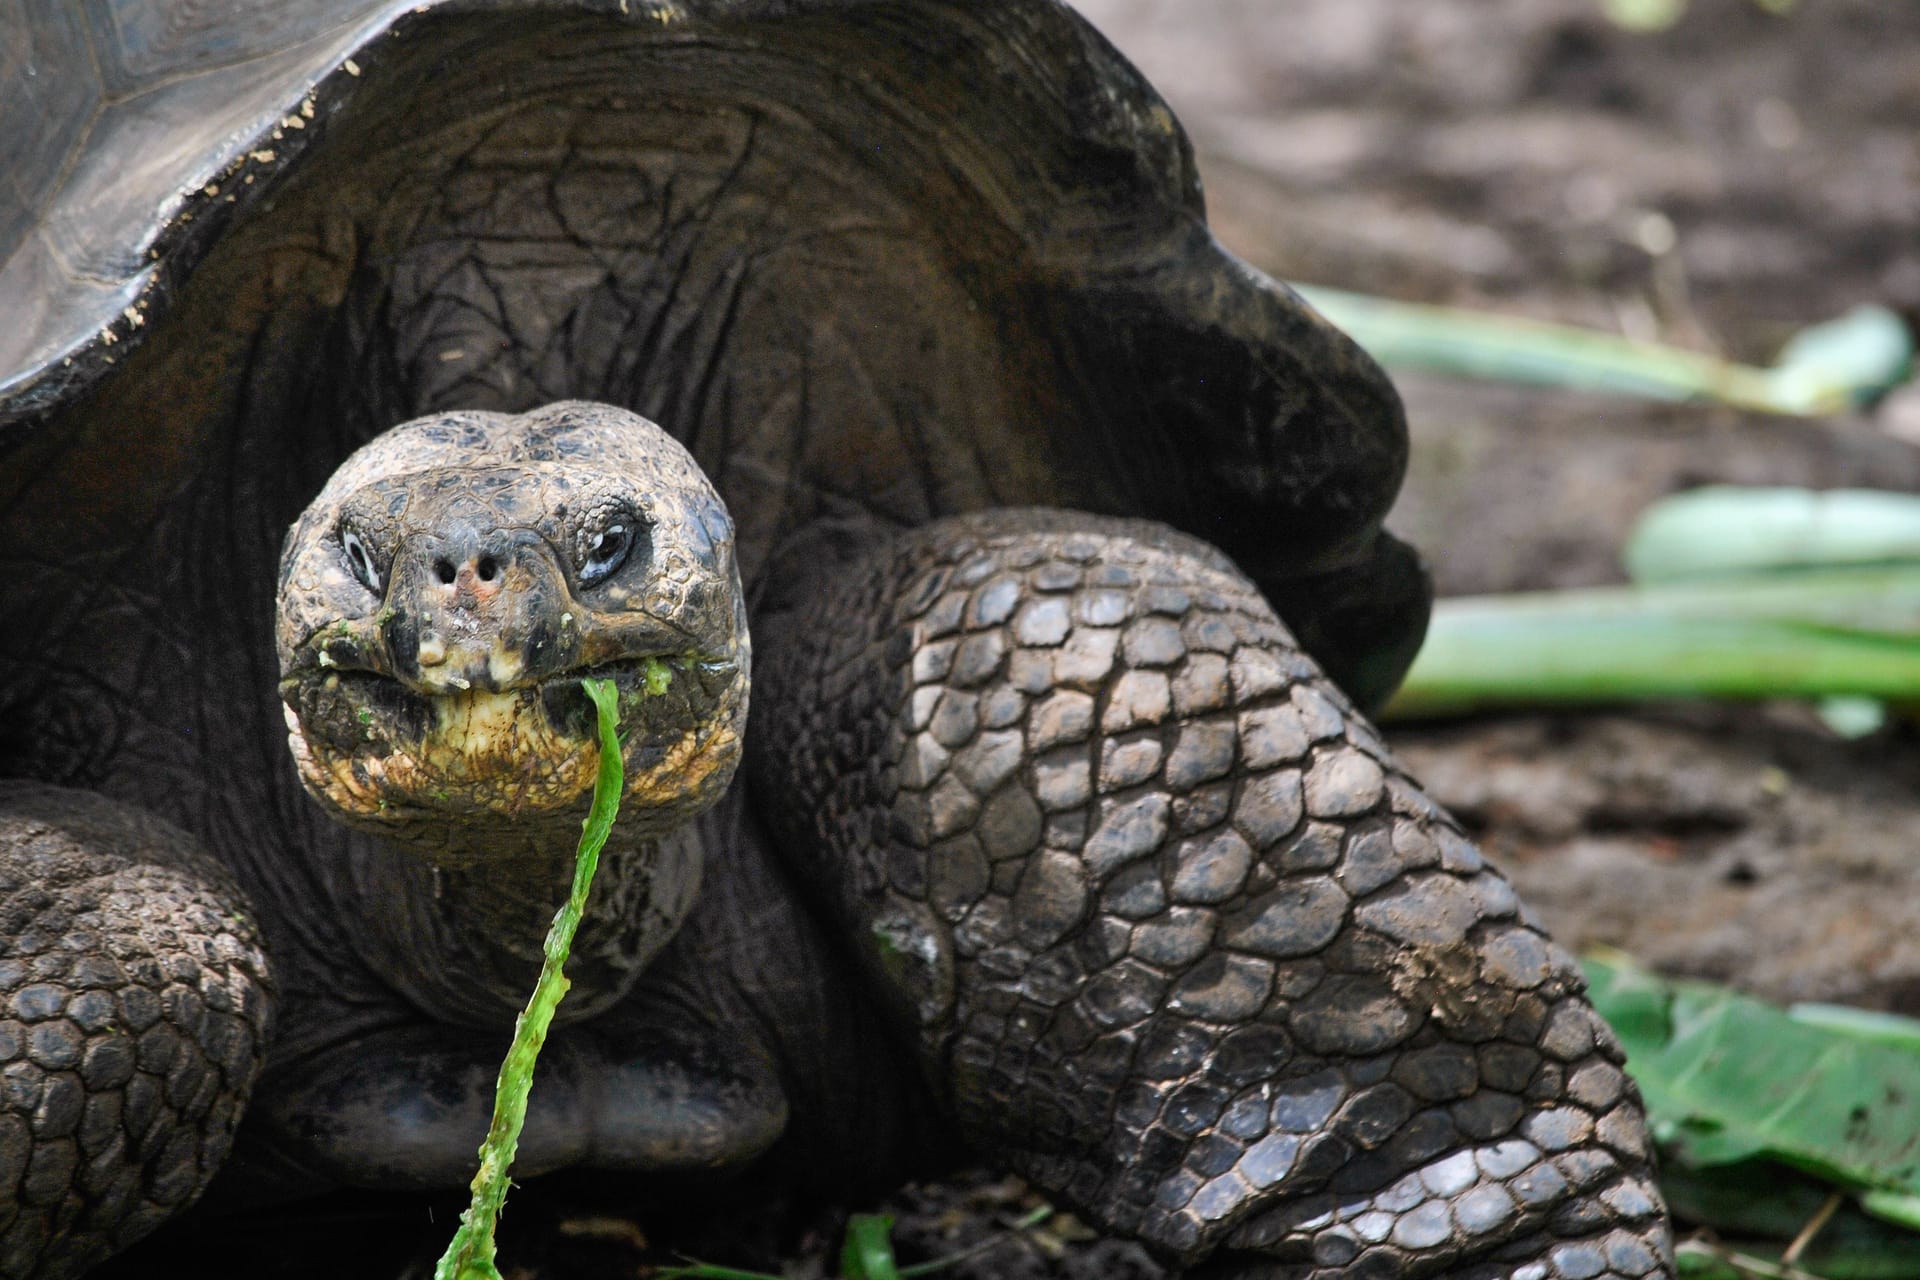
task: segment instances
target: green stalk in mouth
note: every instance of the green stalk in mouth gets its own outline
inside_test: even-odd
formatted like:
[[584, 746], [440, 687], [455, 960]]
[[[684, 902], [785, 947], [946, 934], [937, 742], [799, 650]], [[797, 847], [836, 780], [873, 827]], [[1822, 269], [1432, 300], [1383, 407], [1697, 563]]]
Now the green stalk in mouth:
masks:
[[[600, 751], [592, 804], [582, 829], [571, 892], [556, 914], [545, 942], [543, 965], [533, 993], [516, 1022], [513, 1038], [499, 1073], [494, 1111], [488, 1134], [480, 1148], [480, 1166], [472, 1184], [473, 1198], [435, 1272], [435, 1280], [501, 1280], [495, 1264], [495, 1225], [509, 1186], [509, 1173], [524, 1122], [534, 1066], [557, 1007], [571, 984], [562, 972], [581, 918], [601, 850], [610, 835], [625, 784], [622, 752], [616, 729], [618, 693], [612, 680], [586, 678], [580, 685], [596, 706]], [[649, 669], [646, 685], [653, 692], [654, 673]]]

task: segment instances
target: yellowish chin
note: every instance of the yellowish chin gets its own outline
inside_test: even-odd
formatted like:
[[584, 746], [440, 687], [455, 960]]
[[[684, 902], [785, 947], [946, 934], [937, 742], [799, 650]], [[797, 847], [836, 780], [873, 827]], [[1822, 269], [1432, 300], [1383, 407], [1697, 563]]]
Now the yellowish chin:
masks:
[[[585, 811], [598, 770], [599, 744], [555, 730], [534, 688], [500, 692], [466, 691], [433, 698], [435, 725], [419, 742], [396, 743], [370, 731], [367, 742], [345, 753], [309, 738], [291, 707], [285, 707], [290, 745], [301, 780], [308, 790], [346, 818], [371, 822], [482, 814], [513, 820], [553, 812]], [[709, 804], [737, 766], [742, 745], [730, 719], [723, 717], [677, 736], [647, 767], [635, 768], [638, 743], [628, 743], [623, 811], [677, 808], [700, 796]]]

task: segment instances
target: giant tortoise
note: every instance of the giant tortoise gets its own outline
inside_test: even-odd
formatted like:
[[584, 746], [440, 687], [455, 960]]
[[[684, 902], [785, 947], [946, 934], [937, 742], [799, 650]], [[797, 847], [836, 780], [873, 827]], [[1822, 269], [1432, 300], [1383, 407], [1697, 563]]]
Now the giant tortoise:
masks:
[[568, 871], [595, 758], [583, 675], [618, 682], [629, 785], [538, 1080], [518, 1171], [748, 1172], [828, 1187], [968, 1148], [1178, 1263], [1225, 1276], [1652, 1277], [1672, 1265], [1638, 1100], [1576, 974], [1455, 825], [1403, 773], [1359, 714], [1397, 681], [1424, 625], [1428, 591], [1416, 558], [1379, 528], [1403, 468], [1405, 432], [1389, 383], [1343, 335], [1211, 240], [1187, 141], [1162, 101], [1096, 33], [1054, 0], [79, 0], [33, 0], [0, 34], [0, 881], [1, 1273], [77, 1274], [199, 1198], [458, 1185], [471, 1173], [498, 1057]]

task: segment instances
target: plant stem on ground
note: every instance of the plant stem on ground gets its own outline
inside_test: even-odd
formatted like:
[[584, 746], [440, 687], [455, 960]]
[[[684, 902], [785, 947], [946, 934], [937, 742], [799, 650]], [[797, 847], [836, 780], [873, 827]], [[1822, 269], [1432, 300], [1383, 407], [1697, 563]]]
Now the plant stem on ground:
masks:
[[1389, 369], [1420, 369], [1447, 375], [1622, 395], [1665, 401], [1707, 401], [1770, 414], [1821, 415], [1845, 412], [1876, 397], [1911, 376], [1916, 339], [1898, 315], [1885, 307], [1865, 306], [1804, 330], [1789, 342], [1772, 368], [1744, 365], [1701, 353], [1598, 331], [1491, 313], [1378, 298], [1323, 287], [1294, 284], [1297, 292]]
[[1721, 581], [1456, 598], [1438, 602], [1424, 649], [1382, 717], [1449, 715], [1497, 706], [1587, 703], [1670, 697], [1744, 698], [1861, 696], [1908, 702], [1920, 694], [1920, 569], [1905, 567], [1818, 570]]

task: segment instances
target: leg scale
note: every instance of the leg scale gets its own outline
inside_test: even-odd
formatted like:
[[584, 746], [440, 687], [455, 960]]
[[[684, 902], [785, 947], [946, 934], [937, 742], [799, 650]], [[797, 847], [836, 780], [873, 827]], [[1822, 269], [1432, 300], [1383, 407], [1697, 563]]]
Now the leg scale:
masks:
[[223, 1160], [265, 1051], [269, 996], [265, 956], [240, 889], [184, 832], [95, 795], [26, 783], [0, 782], [0, 1106], [0, 1277], [58, 1277], [78, 1274], [152, 1230], [196, 1199]]
[[1252, 1276], [1664, 1276], [1672, 1262], [1640, 1107], [1614, 1038], [1584, 1001], [1578, 968], [1533, 925], [1504, 879], [1407, 776], [1351, 704], [1296, 646], [1259, 591], [1215, 550], [1157, 525], [1030, 510], [956, 518], [910, 533], [816, 592], [810, 611], [758, 626], [757, 731], [749, 756], [759, 795], [780, 797], [774, 825], [808, 878], [824, 888], [970, 1141], [1071, 1202], [1109, 1230], [1139, 1236], [1187, 1265], [1212, 1255]]

